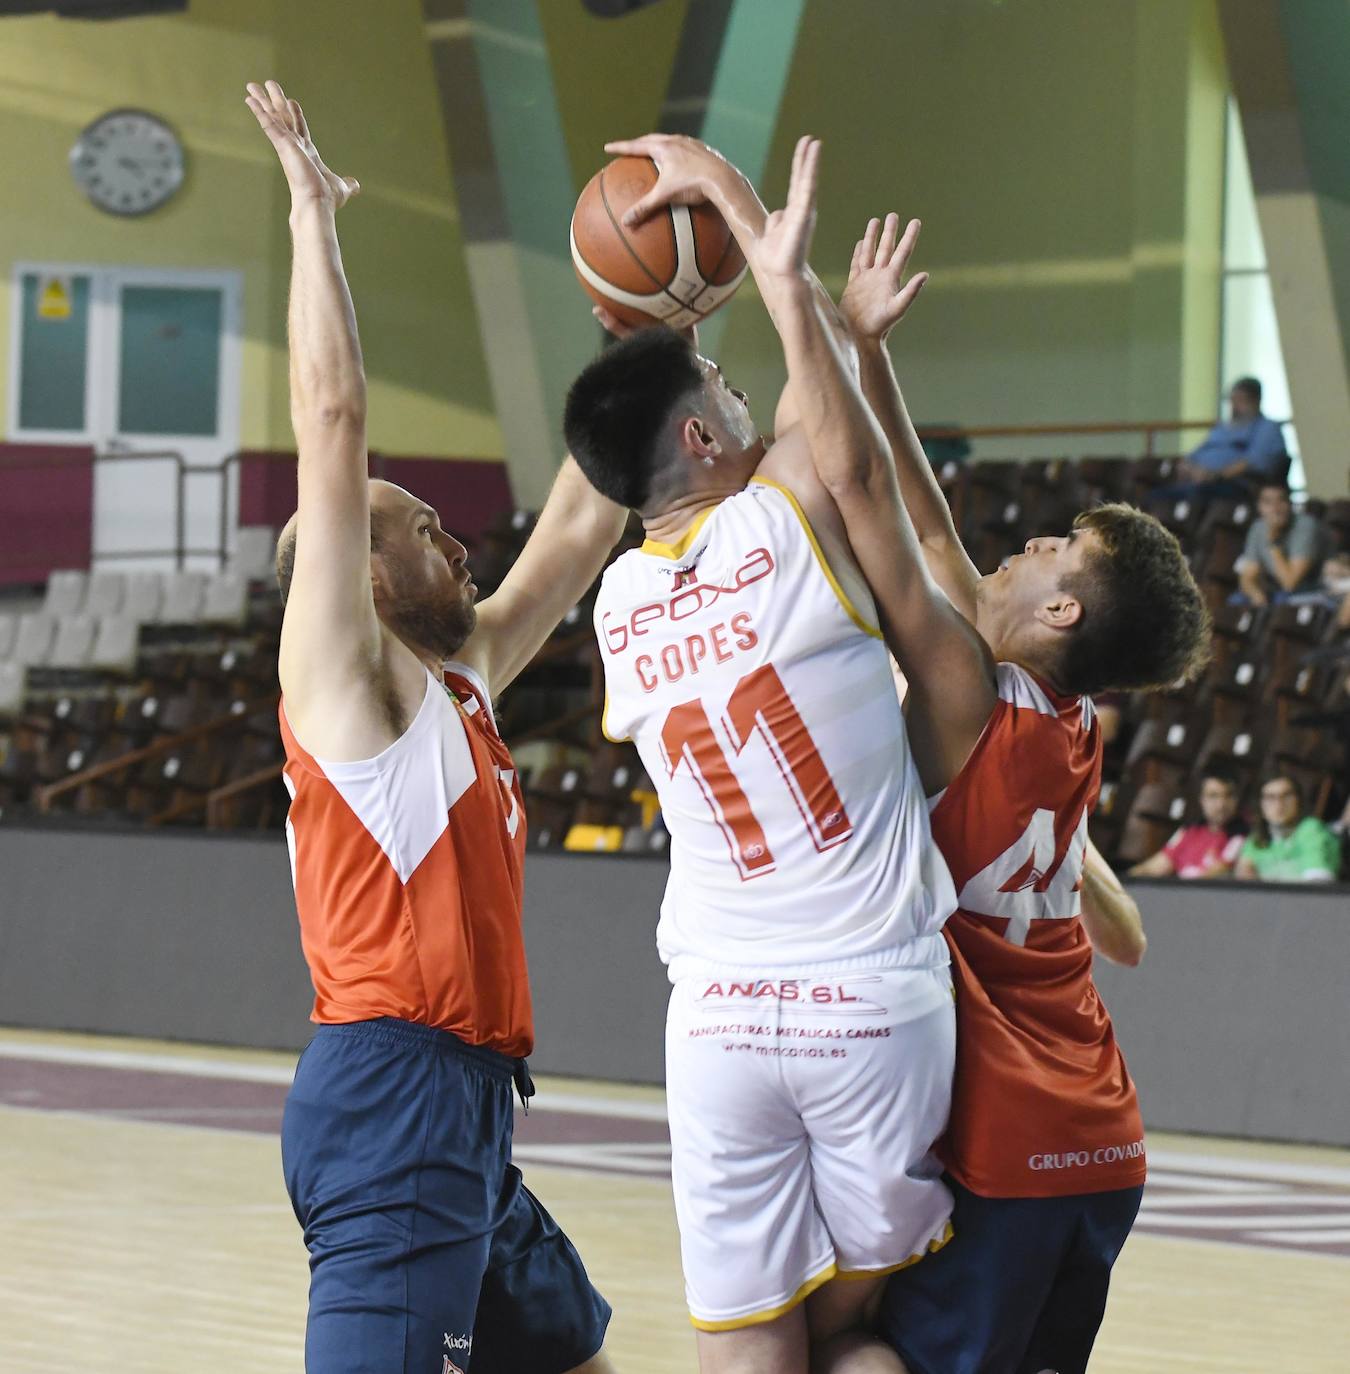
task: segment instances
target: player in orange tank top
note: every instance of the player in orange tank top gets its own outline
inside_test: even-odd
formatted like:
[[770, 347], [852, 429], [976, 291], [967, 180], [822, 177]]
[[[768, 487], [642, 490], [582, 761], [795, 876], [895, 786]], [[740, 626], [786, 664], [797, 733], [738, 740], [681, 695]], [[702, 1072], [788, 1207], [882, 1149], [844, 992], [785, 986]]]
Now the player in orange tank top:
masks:
[[[932, 832], [952, 871], [959, 907], [947, 924], [958, 1007], [957, 1067], [951, 1123], [942, 1149], [955, 1199], [952, 1243], [889, 1280], [878, 1326], [890, 1350], [854, 1338], [817, 1354], [832, 1374], [876, 1374], [905, 1367], [912, 1374], [1082, 1374], [1103, 1312], [1110, 1269], [1137, 1212], [1143, 1177], [1143, 1133], [1134, 1088], [1090, 977], [1093, 943], [1110, 957], [1137, 963], [1144, 943], [1137, 910], [1088, 842], [1087, 823], [1100, 780], [1101, 744], [1090, 697], [1101, 690], [1157, 690], [1197, 672], [1208, 652], [1208, 617], [1177, 541], [1152, 516], [1119, 504], [1080, 514], [1067, 534], [1034, 538], [999, 571], [982, 578], [966, 554], [900, 395], [884, 341], [923, 283], [905, 276], [920, 225], [873, 221], [858, 244], [840, 309], [857, 348], [862, 386], [890, 446], [812, 451], [819, 473], [837, 504], [902, 669], [904, 611], [930, 576], [983, 639], [998, 671], [965, 675], [960, 707], [926, 678], [911, 682], [905, 709], [916, 759], [952, 780], [932, 803]], [[957, 658], [957, 636], [925, 643], [923, 653]], [[970, 710], [972, 679], [980, 698]]]
[[510, 1164], [513, 1081], [527, 1097], [533, 1028], [520, 918], [525, 827], [519, 781], [492, 718], [491, 697], [518, 674], [597, 575], [623, 528], [624, 512], [595, 493], [569, 459], [524, 551], [497, 591], [478, 608], [463, 545], [442, 529], [437, 513], [405, 490], [367, 478], [364, 371], [334, 216], [360, 188], [322, 163], [299, 106], [274, 82], [249, 85], [247, 103], [276, 151], [291, 191], [293, 270], [290, 295], [291, 405], [298, 450], [298, 509], [278, 542], [278, 575], [285, 607], [279, 659], [286, 783], [293, 797], [287, 827], [302, 943], [314, 982], [317, 1032], [298, 1064], [281, 1131], [286, 1183], [311, 1256], [306, 1365], [311, 1374], [362, 1374], [479, 1368], [534, 1374], [611, 1374], [602, 1346], [609, 1313], [573, 1248]]

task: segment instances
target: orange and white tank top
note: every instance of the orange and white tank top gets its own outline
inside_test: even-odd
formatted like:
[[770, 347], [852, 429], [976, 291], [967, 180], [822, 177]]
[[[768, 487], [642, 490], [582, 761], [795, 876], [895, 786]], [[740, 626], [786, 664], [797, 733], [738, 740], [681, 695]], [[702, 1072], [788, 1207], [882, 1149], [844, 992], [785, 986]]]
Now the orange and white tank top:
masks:
[[523, 866], [526, 830], [521, 792], [509, 752], [496, 731], [486, 685], [472, 669], [451, 662], [442, 682], [428, 671], [425, 695], [415, 718], [401, 737], [374, 758], [351, 762], [321, 761], [298, 745], [281, 704], [280, 719], [286, 757], [283, 779], [292, 798], [286, 826], [303, 948], [317, 996], [311, 1018], [321, 1024], [394, 1017], [450, 1031], [467, 1042], [514, 1056], [527, 1056], [533, 1045], [532, 1012], [522, 929]]
[[931, 840], [927, 811], [872, 603], [854, 607], [846, 598], [794, 496], [778, 484], [755, 478], [747, 488], [717, 505], [674, 546], [650, 543], [617, 559], [604, 576], [594, 612], [607, 686], [605, 729], [610, 738], [632, 737], [655, 784], [670, 837], [670, 873], [656, 938], [672, 978], [728, 970], [822, 971], [851, 965], [932, 967], [948, 961], [939, 930], [955, 903], [950, 877]]
[[1134, 1187], [1145, 1175], [1143, 1128], [1135, 1089], [1091, 976], [1093, 951], [1079, 916], [1088, 819], [1101, 783], [1101, 739], [1090, 699], [1061, 696], [1017, 664], [998, 665], [999, 702], [972, 756], [932, 808], [933, 835], [947, 859], [958, 891], [958, 908], [946, 926], [957, 996], [957, 1065], [950, 1125], [938, 1152], [952, 1175], [977, 1194], [994, 1197], [1056, 1196]]

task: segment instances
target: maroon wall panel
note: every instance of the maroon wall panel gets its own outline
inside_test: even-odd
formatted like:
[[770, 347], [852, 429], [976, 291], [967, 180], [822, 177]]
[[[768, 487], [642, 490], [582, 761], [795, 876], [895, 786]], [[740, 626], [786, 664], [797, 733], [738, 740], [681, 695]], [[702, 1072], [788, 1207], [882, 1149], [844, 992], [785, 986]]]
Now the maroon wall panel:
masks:
[[0, 443], [0, 584], [42, 583], [53, 569], [88, 568], [91, 555], [93, 484], [93, 448], [81, 446]]
[[[473, 545], [497, 516], [513, 507], [506, 464], [496, 461], [446, 458], [388, 457], [372, 454], [371, 473], [402, 486], [437, 509], [446, 530]], [[281, 527], [296, 508], [295, 455], [276, 451], [248, 451], [241, 455], [240, 500], [240, 524]]]

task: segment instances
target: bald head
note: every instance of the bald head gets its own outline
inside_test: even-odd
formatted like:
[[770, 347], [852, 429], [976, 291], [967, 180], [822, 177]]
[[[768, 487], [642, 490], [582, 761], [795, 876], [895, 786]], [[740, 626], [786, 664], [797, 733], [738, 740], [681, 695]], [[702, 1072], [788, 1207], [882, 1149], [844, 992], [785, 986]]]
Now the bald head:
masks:
[[[371, 549], [373, 554], [383, 552], [382, 535], [388, 518], [402, 514], [409, 519], [416, 510], [427, 509], [420, 500], [404, 489], [382, 479], [368, 479], [371, 525]], [[283, 606], [287, 599], [293, 574], [299, 511], [288, 520], [279, 535], [276, 548], [275, 568]]]
[[[477, 616], [473, 602], [476, 591], [468, 574], [465, 547], [442, 529], [437, 512], [413, 494], [389, 482], [372, 478], [369, 482], [371, 584], [377, 615], [394, 634], [418, 652], [427, 651], [449, 657], [472, 631]], [[288, 602], [295, 565], [299, 512], [295, 513], [281, 530], [276, 549], [276, 572], [283, 603]]]

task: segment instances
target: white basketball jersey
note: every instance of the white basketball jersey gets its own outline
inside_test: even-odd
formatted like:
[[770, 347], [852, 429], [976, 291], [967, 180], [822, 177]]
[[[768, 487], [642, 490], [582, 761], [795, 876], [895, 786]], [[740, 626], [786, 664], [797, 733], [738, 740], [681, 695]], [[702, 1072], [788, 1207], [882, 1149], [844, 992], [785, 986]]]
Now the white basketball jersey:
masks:
[[649, 543], [617, 560], [604, 575], [594, 613], [607, 684], [605, 732], [611, 739], [632, 738], [655, 785], [671, 840], [671, 871], [658, 929], [658, 946], [673, 979], [710, 968], [815, 970], [864, 958], [879, 967], [945, 963], [940, 928], [956, 904], [946, 866], [931, 841], [927, 810], [873, 606], [848, 603], [793, 495], [776, 484], [756, 477], [745, 490], [719, 504], [675, 546]]

